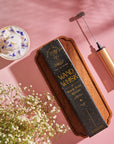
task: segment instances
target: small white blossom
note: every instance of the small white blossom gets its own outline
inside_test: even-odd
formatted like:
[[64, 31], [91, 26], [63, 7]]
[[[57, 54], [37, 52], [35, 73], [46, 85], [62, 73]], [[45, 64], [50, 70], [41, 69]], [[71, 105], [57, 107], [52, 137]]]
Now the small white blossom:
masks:
[[32, 85], [30, 85], [30, 88], [32, 88]]
[[55, 123], [55, 120], [53, 120], [53, 123]]
[[50, 104], [50, 108], [51, 107], [54, 105]]
[[25, 90], [28, 88], [26, 87], [22, 88]]
[[52, 117], [54, 118], [52, 119], [56, 119], [57, 116], [56, 115]]
[[47, 105], [47, 102], [44, 102], [44, 105]]
[[50, 100], [51, 100], [51, 98], [48, 94], [47, 96], [47, 99]]
[[39, 94], [39, 96], [42, 96], [42, 94]]
[[18, 138], [18, 141], [21, 142], [21, 138]]
[[[35, 90], [30, 91], [30, 88], [32, 88], [32, 85], [23, 87], [23, 90], [28, 90], [29, 95], [24, 95], [24, 92], [20, 89], [22, 88], [18, 87], [16, 87], [10, 84], [6, 84], [6, 85], [1, 82], [0, 83], [0, 115], [1, 113], [0, 122], [0, 136], [1, 138], [0, 143], [6, 143], [4, 144], [14, 143], [16, 142], [21, 143], [36, 144], [36, 142], [40, 143], [45, 144], [45, 143], [50, 144], [50, 139], [48, 138], [55, 136], [58, 132], [62, 133], [66, 133], [69, 129], [69, 127], [67, 127], [63, 124], [64, 125], [60, 125], [54, 121], [57, 117], [56, 113], [60, 111], [58, 107], [57, 108], [53, 102], [53, 104], [49, 103], [55, 99], [49, 94], [51, 93], [46, 92], [42, 94], [35, 93]], [[19, 86], [23, 85], [19, 83]], [[6, 132], [7, 130], [7, 135], [5, 134]], [[5, 141], [2, 140], [6, 139], [5, 140]], [[6, 117], [8, 118], [3, 118]], [[7, 129], [5, 128], [8, 127]]]

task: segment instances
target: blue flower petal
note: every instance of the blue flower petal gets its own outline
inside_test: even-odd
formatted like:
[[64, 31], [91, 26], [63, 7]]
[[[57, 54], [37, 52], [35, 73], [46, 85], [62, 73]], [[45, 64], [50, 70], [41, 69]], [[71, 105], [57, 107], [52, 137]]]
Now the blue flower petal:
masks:
[[20, 50], [18, 50], [19, 55], [20, 54]]
[[12, 47], [12, 44], [7, 45], [10, 47]]
[[1, 32], [4, 33], [6, 31], [4, 30]]
[[17, 31], [17, 33], [20, 33], [20, 31]]
[[21, 45], [23, 48], [26, 47], [26, 46], [23, 42]]
[[14, 52], [12, 56], [15, 57], [16, 56]]
[[20, 32], [21, 36], [25, 35], [23, 33], [23, 32]]
[[14, 36], [11, 36], [11, 38], [14, 38]]
[[12, 30], [11, 28], [10, 31], [14, 32], [13, 28]]
[[4, 40], [4, 43], [6, 43], [6, 40]]

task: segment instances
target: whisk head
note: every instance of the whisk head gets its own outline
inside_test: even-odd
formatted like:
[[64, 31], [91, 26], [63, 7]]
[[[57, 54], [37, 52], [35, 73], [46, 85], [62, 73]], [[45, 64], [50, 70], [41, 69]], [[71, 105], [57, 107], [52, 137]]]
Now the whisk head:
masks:
[[85, 15], [85, 13], [83, 11], [79, 13], [75, 16], [69, 19], [71, 23], [72, 21], [73, 23], [73, 21], [78, 19]]

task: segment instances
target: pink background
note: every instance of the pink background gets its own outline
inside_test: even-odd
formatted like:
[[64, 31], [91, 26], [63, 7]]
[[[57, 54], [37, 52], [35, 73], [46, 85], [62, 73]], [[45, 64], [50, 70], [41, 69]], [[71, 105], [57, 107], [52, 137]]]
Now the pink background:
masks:
[[[79, 49], [87, 64], [95, 79], [102, 92], [110, 107], [113, 113], [114, 109], [114, 81], [111, 79], [103, 65], [96, 54], [91, 52], [91, 48], [80, 30], [76, 22], [69, 22], [69, 18], [75, 15], [81, 11], [84, 11], [86, 14], [85, 18], [90, 28], [94, 34], [96, 38], [101, 44], [106, 46], [113, 59], [114, 57], [114, 0], [95, 0], [93, 1], [87, 0], [30, 0], [0, 0], [0, 28], [10, 25], [16, 25], [21, 27], [27, 31], [30, 37], [31, 45], [30, 49], [24, 58], [16, 61], [7, 61], [1, 58], [0, 59], [0, 81], [7, 83], [17, 84], [20, 82], [25, 86], [32, 84], [34, 89], [39, 93], [43, 93], [43, 91], [50, 91], [44, 79], [36, 65], [34, 61], [35, 54], [37, 48], [61, 35], [73, 38], [75, 41]], [[103, 131], [91, 138], [84, 139], [78, 136], [76, 136], [70, 131], [57, 140], [56, 144], [105, 144], [109, 143], [110, 144], [114, 144], [114, 117], [112, 117], [111, 123], [109, 127]], [[84, 24], [81, 18], [79, 23], [82, 25], [83, 29], [90, 41], [93, 47], [97, 49], [96, 45], [93, 39]], [[62, 123], [66, 122], [64, 117], [61, 112], [59, 119]]]

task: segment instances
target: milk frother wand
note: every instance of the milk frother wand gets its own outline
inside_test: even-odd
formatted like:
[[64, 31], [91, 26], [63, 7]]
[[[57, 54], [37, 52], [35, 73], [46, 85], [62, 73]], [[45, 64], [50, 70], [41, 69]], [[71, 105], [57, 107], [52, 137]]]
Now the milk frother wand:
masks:
[[[104, 46], [102, 47], [97, 41], [90, 29], [86, 21], [83, 16], [86, 14], [83, 12], [81, 12], [74, 17], [69, 20], [72, 21], [76, 20], [77, 21], [79, 26], [81, 29], [82, 30], [82, 29], [78, 21], [79, 18], [82, 18], [87, 27], [89, 31], [96, 43], [98, 48], [98, 50], [96, 51], [98, 55], [103, 63], [105, 67], [111, 76], [114, 81], [114, 62], [108, 52]], [[82, 31], [84, 35], [89, 44], [91, 43], [88, 41], [87, 37], [83, 31]]]

